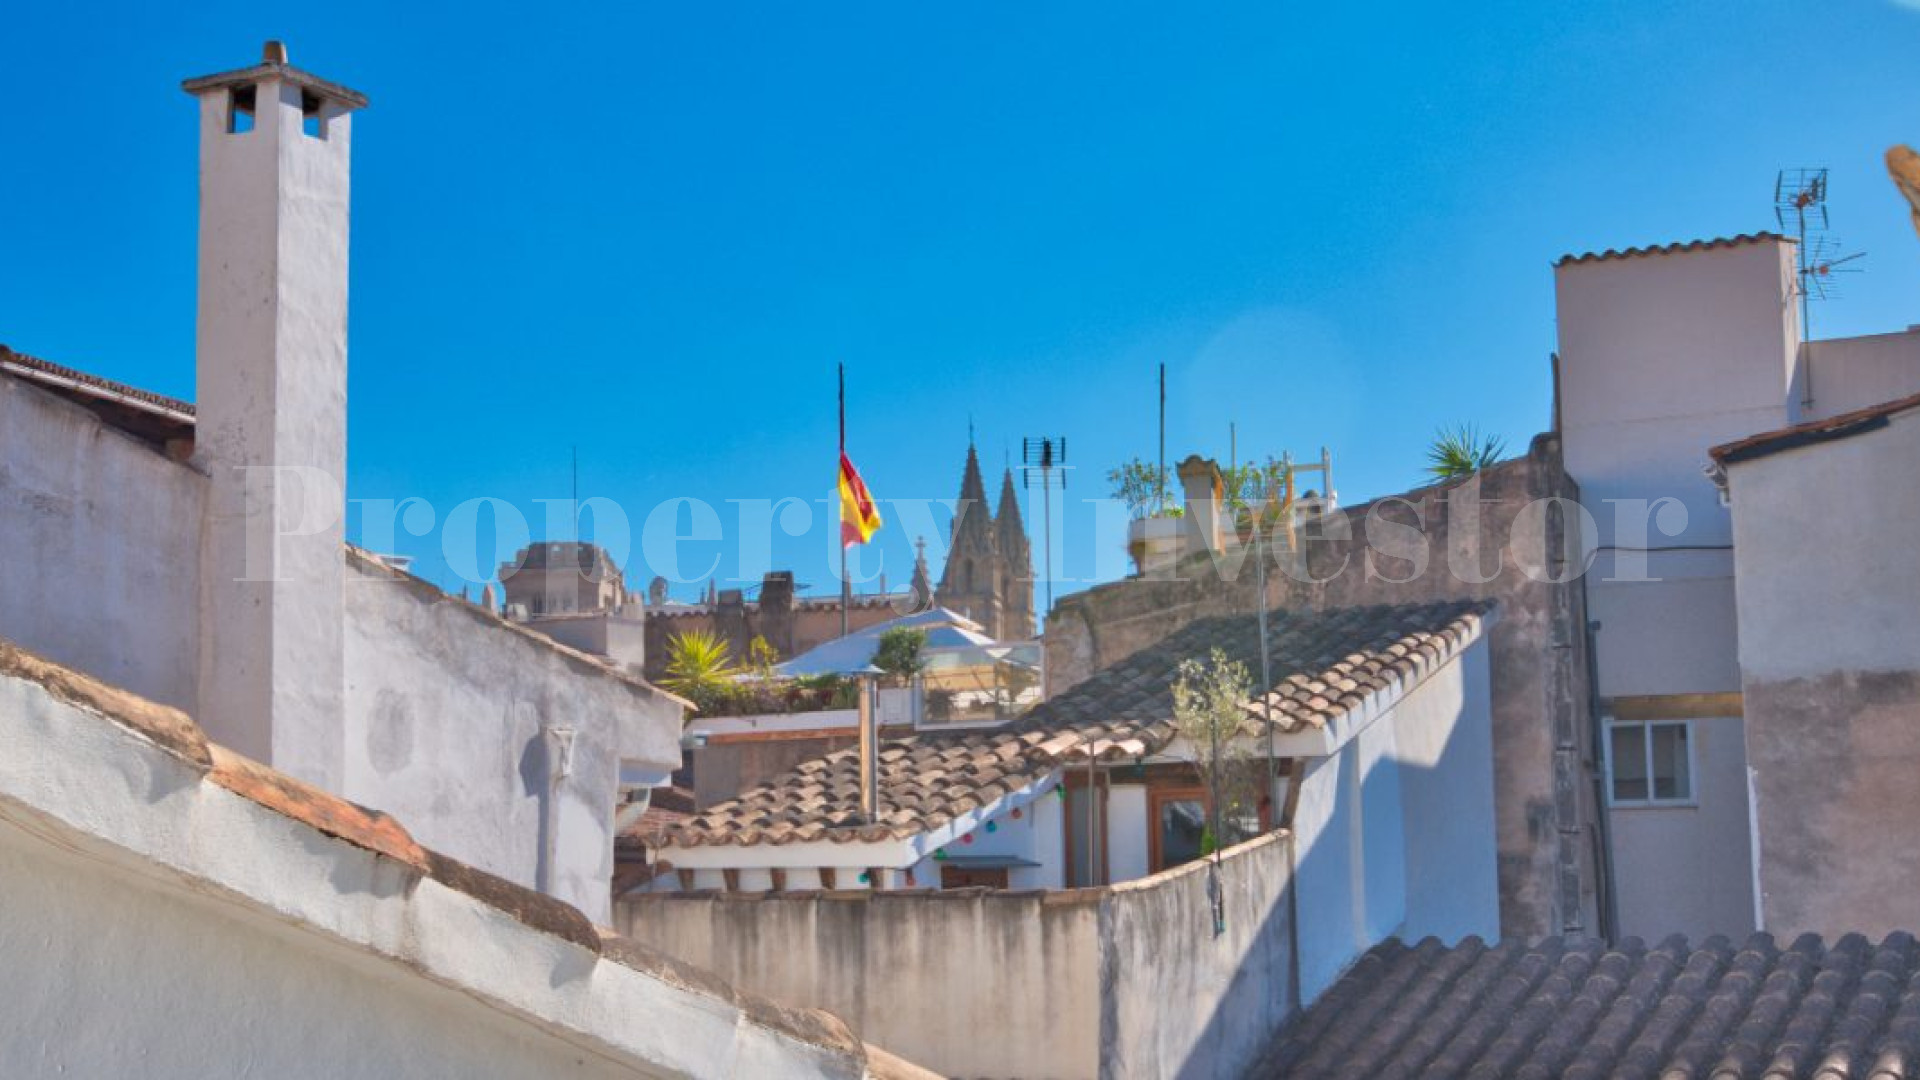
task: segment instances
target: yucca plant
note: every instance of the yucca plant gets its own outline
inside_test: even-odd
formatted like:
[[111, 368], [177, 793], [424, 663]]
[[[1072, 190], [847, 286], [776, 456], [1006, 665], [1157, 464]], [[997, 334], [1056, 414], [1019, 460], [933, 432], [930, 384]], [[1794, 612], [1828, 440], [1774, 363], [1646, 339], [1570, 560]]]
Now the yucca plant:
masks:
[[736, 673], [727, 644], [715, 633], [695, 630], [676, 634], [668, 642], [668, 660], [661, 683], [663, 687], [696, 703], [705, 711], [733, 689], [733, 677]]
[[1481, 436], [1473, 424], [1462, 424], [1454, 428], [1439, 430], [1427, 451], [1427, 471], [1438, 480], [1445, 481], [1468, 477], [1496, 463], [1504, 451], [1504, 440], [1494, 435]]

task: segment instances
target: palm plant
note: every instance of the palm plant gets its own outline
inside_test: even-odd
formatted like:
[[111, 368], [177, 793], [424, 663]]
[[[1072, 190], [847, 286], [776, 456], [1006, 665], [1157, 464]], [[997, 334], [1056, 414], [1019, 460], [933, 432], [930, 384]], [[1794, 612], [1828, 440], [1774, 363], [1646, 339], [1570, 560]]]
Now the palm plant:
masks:
[[719, 636], [708, 631], [695, 630], [676, 634], [668, 642], [668, 662], [660, 685], [705, 708], [720, 699], [731, 689], [735, 671], [727, 644]]
[[1494, 435], [1482, 436], [1473, 424], [1461, 424], [1452, 429], [1440, 429], [1427, 450], [1428, 472], [1439, 481], [1446, 481], [1468, 477], [1496, 463], [1504, 451], [1504, 440]]
[[877, 649], [871, 660], [872, 664], [901, 685], [905, 685], [924, 668], [926, 662], [922, 652], [929, 638], [924, 630], [916, 627], [895, 627], [881, 633]]

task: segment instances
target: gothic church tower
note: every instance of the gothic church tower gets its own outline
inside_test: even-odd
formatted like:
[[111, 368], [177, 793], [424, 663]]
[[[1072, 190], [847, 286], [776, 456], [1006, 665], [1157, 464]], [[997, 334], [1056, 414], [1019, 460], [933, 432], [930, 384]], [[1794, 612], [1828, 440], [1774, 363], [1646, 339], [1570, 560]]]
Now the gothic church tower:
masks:
[[1010, 470], [1004, 476], [997, 518], [988, 508], [976, 448], [969, 446], [945, 567], [934, 598], [937, 604], [972, 618], [997, 640], [1024, 640], [1034, 636], [1033, 587], [1030, 546], [1023, 527]]

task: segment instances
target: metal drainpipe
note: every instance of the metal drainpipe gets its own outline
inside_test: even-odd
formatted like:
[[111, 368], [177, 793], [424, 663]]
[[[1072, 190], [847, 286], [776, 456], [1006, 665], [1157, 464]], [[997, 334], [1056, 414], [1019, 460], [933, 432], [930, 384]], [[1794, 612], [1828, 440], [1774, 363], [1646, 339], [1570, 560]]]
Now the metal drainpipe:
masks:
[[[1599, 910], [1601, 937], [1610, 945], [1618, 943], [1617, 895], [1606, 775], [1604, 767], [1593, 768], [1596, 831], [1599, 842], [1600, 884]], [[1607, 732], [1603, 717], [1597, 663], [1598, 636], [1602, 624], [1588, 617], [1582, 623], [1586, 647], [1585, 664], [1588, 681], [1588, 695], [1592, 741], [1591, 752], [1595, 761], [1604, 763]], [[1591, 616], [1589, 574], [1582, 573], [1581, 580], [1583, 616]]]

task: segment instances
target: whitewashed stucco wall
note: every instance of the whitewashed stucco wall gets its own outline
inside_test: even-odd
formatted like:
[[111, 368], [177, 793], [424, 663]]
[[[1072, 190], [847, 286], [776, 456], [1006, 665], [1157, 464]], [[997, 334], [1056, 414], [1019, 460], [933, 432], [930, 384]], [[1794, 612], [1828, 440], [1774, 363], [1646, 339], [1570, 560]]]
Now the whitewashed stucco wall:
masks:
[[[346, 796], [396, 815], [425, 844], [531, 888], [540, 886], [604, 924], [610, 919], [611, 816], [622, 759], [662, 771], [678, 767], [679, 707], [657, 691], [594, 671], [590, 661], [563, 654], [468, 603], [355, 558], [347, 578]], [[558, 765], [542, 728], [558, 726], [574, 730], [570, 772], [548, 796], [549, 773]], [[551, 831], [552, 852], [542, 849]]]
[[1786, 423], [1800, 333], [1793, 301], [1793, 245], [1785, 242], [1763, 242], [1686, 253], [1563, 263], [1555, 272], [1561, 415], [1565, 468], [1580, 486], [1582, 501], [1598, 520], [1603, 544], [1615, 543], [1611, 500], [1673, 496], [1690, 511], [1685, 534], [1660, 543], [1721, 544], [1731, 542], [1731, 520], [1700, 468], [1712, 446]]
[[1823, 419], [1905, 397], [1920, 391], [1920, 328], [1911, 328], [1907, 331], [1809, 342], [1805, 348], [1805, 388], [1812, 400], [1806, 402], [1800, 420]]
[[[547, 761], [539, 730], [547, 722], [574, 728], [573, 770], [552, 806], [556, 828], [551, 891], [604, 923], [609, 917], [613, 809], [621, 759], [668, 770], [678, 765], [679, 711], [667, 700], [420, 582], [399, 580], [350, 557], [345, 587], [345, 776], [335, 794], [395, 815], [430, 847], [531, 888], [540, 880]], [[47, 658], [153, 700], [192, 712], [196, 704], [201, 524], [207, 495], [204, 475], [105, 424], [90, 411], [9, 377], [0, 376], [0, 547], [17, 555], [0, 562], [0, 635]], [[298, 775], [299, 762], [269, 762]]]
[[[1556, 271], [1561, 416], [1567, 469], [1599, 527], [1599, 553], [1585, 579], [1591, 619], [1600, 626], [1592, 645], [1602, 698], [1738, 692], [1740, 685], [1735, 605], [1734, 519], [1702, 469], [1713, 446], [1786, 425], [1797, 418], [1804, 377], [1790, 243], [1770, 241], [1702, 251], [1565, 264]], [[1676, 887], [1664, 868], [1685, 864], [1698, 851], [1717, 855], [1693, 872], [1723, 882], [1742, 882], [1738, 836], [1722, 829], [1745, 819], [1744, 785], [1715, 785], [1713, 804], [1691, 813], [1614, 814], [1613, 859], [1621, 932], [1651, 939], [1709, 926], [1732, 933], [1751, 928], [1751, 905], [1735, 887], [1695, 892], [1684, 909], [1664, 902]], [[1672, 507], [1652, 522], [1630, 503], [1676, 498], [1685, 509], [1684, 528]], [[1737, 760], [1701, 762], [1715, 775], [1744, 766]], [[1714, 752], [1740, 754], [1738, 740], [1714, 739]]]
[[197, 659], [198, 549], [207, 478], [104, 423], [89, 410], [0, 374], [0, 552], [0, 633], [45, 656], [158, 702], [189, 710], [195, 704]]
[[1405, 827], [1406, 920], [1398, 932], [1409, 941], [1433, 935], [1451, 943], [1473, 934], [1490, 941], [1499, 935], [1498, 855], [1492, 840], [1495, 818], [1490, 647], [1484, 637], [1465, 651], [1455, 663], [1444, 666], [1397, 706], [1394, 715]]
[[1683, 933], [1697, 942], [1719, 933], [1736, 940], [1756, 930], [1753, 901], [1747, 765], [1742, 716], [1694, 718], [1691, 726], [1694, 800], [1692, 805], [1615, 807], [1610, 810], [1610, 828], [1615, 839], [1615, 872], [1620, 885], [1619, 916], [1622, 933], [1635, 935]]
[[1483, 638], [1436, 671], [1328, 758], [1313, 761], [1303, 782], [1294, 824], [1300, 852], [1295, 870], [1299, 899], [1301, 996], [1310, 1004], [1364, 951], [1393, 934], [1412, 940], [1431, 935], [1453, 942], [1472, 933], [1495, 939], [1499, 921], [1492, 773], [1491, 706], [1486, 642]]
[[288, 1078], [366, 1076], [391, 1078], [560, 1076], [594, 1078], [650, 1075], [611, 1063], [455, 991], [418, 979], [399, 979], [335, 945], [267, 919], [241, 916], [213, 897], [178, 891], [25, 838], [18, 828], [0, 825], [0, 952], [8, 956], [8, 976], [0, 985], [0, 1026], [16, 1036], [0, 1040], [0, 1073], [11, 1077], [78, 1076], [210, 1077], [248, 1074]]
[[1911, 671], [1920, 668], [1920, 574], [1915, 574], [1913, 530], [1920, 517], [1920, 486], [1914, 475], [1920, 464], [1920, 411], [1895, 414], [1883, 429], [1773, 454], [1729, 467], [1739, 546], [1739, 659], [1747, 682], [1817, 677], [1840, 671]]
[[667, 971], [622, 943], [562, 936], [428, 875], [409, 862], [339, 839], [216, 783], [182, 750], [120, 723], [66, 683], [56, 691], [9, 673], [0, 676], [0, 957], [0, 1076], [205, 1078], [243, 1075], [297, 1078], [782, 1077], [853, 1080], [866, 1072], [859, 1047], [833, 1022], [745, 999], [699, 972]]

